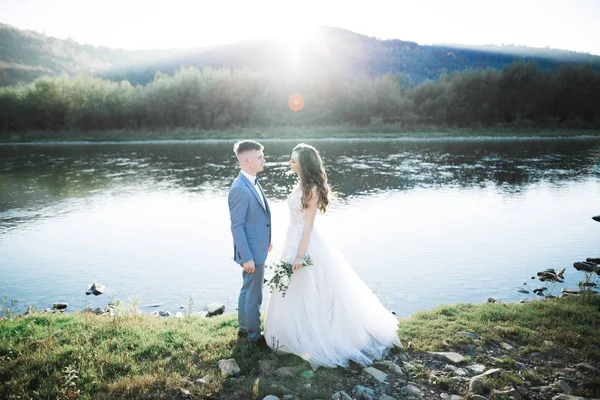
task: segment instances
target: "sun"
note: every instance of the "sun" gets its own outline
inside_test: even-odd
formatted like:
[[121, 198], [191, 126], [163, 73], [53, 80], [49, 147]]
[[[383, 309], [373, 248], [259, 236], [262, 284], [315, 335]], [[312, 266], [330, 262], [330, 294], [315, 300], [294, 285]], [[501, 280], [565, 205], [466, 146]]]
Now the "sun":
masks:
[[309, 45], [315, 40], [316, 33], [316, 29], [310, 25], [298, 23], [291, 23], [279, 26], [275, 34], [275, 38], [281, 45], [284, 48], [292, 55], [296, 55], [302, 47]]

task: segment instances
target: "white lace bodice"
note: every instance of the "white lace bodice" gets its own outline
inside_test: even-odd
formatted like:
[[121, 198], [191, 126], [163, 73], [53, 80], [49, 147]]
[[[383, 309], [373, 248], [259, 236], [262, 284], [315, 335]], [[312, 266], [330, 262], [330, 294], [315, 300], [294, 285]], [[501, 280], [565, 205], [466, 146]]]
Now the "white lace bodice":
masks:
[[290, 220], [286, 236], [283, 245], [281, 257], [282, 260], [291, 263], [296, 258], [297, 252], [304, 231], [305, 223], [305, 212], [301, 205], [302, 192], [300, 186], [296, 185], [288, 197], [287, 201], [290, 216]]
[[302, 204], [301, 200], [302, 196], [302, 192], [300, 186], [296, 185], [290, 194], [287, 199], [290, 216], [290, 225], [300, 225], [304, 226], [305, 222], [305, 213]]

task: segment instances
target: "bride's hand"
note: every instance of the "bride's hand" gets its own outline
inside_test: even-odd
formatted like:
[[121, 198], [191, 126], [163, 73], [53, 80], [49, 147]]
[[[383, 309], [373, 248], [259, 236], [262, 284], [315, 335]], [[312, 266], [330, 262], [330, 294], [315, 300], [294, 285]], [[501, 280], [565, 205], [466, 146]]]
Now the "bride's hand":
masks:
[[298, 270], [302, 268], [303, 266], [303, 260], [301, 258], [297, 257], [294, 261], [293, 266], [293, 270]]

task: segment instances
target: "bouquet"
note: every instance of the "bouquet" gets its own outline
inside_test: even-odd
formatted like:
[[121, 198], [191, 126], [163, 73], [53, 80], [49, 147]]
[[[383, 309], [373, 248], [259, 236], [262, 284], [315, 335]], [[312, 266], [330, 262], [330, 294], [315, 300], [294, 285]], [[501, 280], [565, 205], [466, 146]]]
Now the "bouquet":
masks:
[[[282, 293], [282, 297], [285, 297], [286, 293], [291, 277], [293, 273], [293, 264], [283, 261], [278, 262], [267, 267], [274, 270], [274, 276], [266, 282], [270, 288], [271, 294], [275, 289]], [[309, 256], [305, 256], [302, 265], [304, 267], [312, 265], [312, 262]]]

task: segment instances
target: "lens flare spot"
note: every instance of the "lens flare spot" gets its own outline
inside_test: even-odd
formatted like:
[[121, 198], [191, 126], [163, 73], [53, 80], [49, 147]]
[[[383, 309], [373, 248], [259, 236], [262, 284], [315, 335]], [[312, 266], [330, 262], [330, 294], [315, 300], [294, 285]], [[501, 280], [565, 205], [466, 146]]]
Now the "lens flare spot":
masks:
[[289, 96], [288, 101], [288, 106], [292, 111], [297, 112], [301, 111], [304, 107], [305, 101], [304, 102], [304, 97], [299, 93], [294, 93]]

